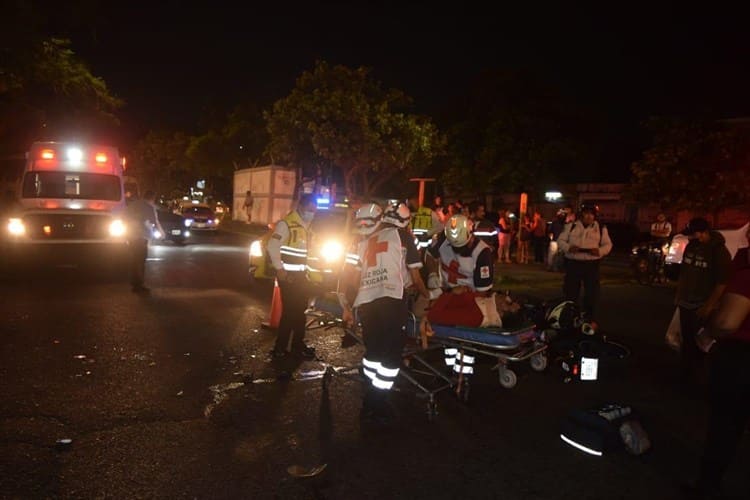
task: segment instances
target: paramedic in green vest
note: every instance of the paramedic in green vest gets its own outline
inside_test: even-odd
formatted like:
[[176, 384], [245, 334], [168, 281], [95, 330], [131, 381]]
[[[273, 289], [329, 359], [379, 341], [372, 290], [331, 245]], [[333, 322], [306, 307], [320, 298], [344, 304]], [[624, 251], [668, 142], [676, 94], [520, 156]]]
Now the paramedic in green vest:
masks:
[[308, 280], [307, 250], [310, 239], [310, 227], [317, 208], [315, 197], [311, 194], [303, 194], [298, 202], [297, 207], [275, 224], [274, 231], [267, 244], [268, 255], [275, 270], [282, 298], [282, 312], [277, 333], [277, 337], [272, 357], [279, 358], [286, 356], [289, 351], [308, 359], [314, 358], [315, 350], [304, 343], [305, 329], [305, 313], [308, 303], [311, 286]]
[[413, 195], [408, 201], [408, 206], [412, 214], [412, 218], [410, 228], [417, 242], [417, 248], [420, 252], [429, 247], [433, 235], [437, 234], [443, 231], [444, 227], [437, 213], [428, 207], [424, 206], [419, 206], [418, 197]]

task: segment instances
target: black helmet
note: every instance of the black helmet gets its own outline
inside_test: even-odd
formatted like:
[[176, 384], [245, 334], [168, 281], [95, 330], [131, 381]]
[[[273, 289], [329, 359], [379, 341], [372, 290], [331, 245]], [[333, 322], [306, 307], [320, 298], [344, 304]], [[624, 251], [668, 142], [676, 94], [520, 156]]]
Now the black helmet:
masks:
[[599, 206], [594, 203], [589, 202], [585, 202], [580, 205], [579, 212], [582, 213], [586, 212], [590, 212], [595, 216], [597, 216], [599, 212]]

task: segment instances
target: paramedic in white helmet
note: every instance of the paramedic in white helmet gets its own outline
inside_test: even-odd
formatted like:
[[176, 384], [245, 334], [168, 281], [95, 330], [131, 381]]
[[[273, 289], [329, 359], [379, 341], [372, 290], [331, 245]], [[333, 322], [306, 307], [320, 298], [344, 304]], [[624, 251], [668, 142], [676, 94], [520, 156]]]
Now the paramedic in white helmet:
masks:
[[[494, 282], [494, 252], [488, 245], [473, 235], [473, 222], [464, 215], [454, 215], [447, 220], [444, 231], [428, 250], [430, 257], [438, 262], [441, 279], [440, 284], [444, 290], [452, 293], [481, 292], [490, 295]], [[474, 356], [462, 354], [455, 348], [445, 348], [444, 352], [446, 365], [456, 373], [466, 376], [473, 374]], [[433, 289], [436, 279], [433, 271], [428, 279], [428, 287]]]
[[408, 232], [397, 226], [399, 215], [393, 212], [389, 213], [389, 223], [382, 223], [383, 211], [379, 205], [369, 202], [358, 209], [355, 218], [355, 230], [364, 238], [358, 243], [356, 254], [347, 258], [348, 265], [344, 274], [345, 283], [353, 284], [357, 291], [351, 307], [346, 299], [342, 297], [343, 319], [350, 326], [353, 322], [353, 308], [357, 308], [358, 318], [361, 323], [365, 348], [362, 362], [364, 374], [368, 380], [364, 395], [361, 416], [364, 422], [383, 424], [392, 423], [398, 416], [390, 401], [390, 393], [400, 369], [408, 319], [408, 311], [404, 295], [408, 274], [417, 275], [422, 264], [412, 238]]
[[[406, 292], [405, 297], [410, 311], [412, 308], [414, 299], [416, 299], [415, 294], [420, 295], [428, 299], [437, 297], [440, 293], [433, 293], [432, 298], [425, 284], [421, 274], [421, 269], [424, 263], [408, 265], [406, 259], [407, 255], [404, 252], [402, 260], [404, 267], [405, 282], [404, 287]], [[392, 226], [398, 228], [400, 233], [404, 233], [403, 236], [413, 239], [413, 235], [409, 229], [411, 217], [411, 213], [407, 205], [403, 202], [389, 204], [383, 213], [382, 222], [384, 227]]]
[[438, 268], [441, 277], [440, 281], [435, 281], [435, 274], [431, 274], [428, 285], [431, 289], [438, 285], [445, 290], [460, 293], [468, 290], [480, 292], [490, 292], [494, 283], [494, 271], [493, 252], [489, 245], [475, 237], [473, 233], [473, 222], [464, 215], [454, 215], [447, 220], [445, 228], [428, 250], [429, 255], [437, 265], [432, 267]]

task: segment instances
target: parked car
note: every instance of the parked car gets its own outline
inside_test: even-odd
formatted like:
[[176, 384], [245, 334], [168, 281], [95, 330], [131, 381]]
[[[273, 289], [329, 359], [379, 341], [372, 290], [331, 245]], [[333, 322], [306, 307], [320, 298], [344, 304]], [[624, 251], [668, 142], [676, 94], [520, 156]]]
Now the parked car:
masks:
[[[664, 262], [665, 275], [671, 280], [677, 280], [679, 277], [679, 268], [682, 261], [684, 250], [690, 238], [682, 234], [678, 233], [673, 236], [670, 242]], [[737, 251], [741, 242], [743, 242], [748, 229], [750, 222], [738, 229], [727, 229], [717, 230], [725, 239], [725, 245], [733, 258]]]
[[178, 245], [184, 245], [190, 236], [190, 230], [188, 222], [182, 215], [176, 214], [167, 207], [161, 205], [157, 207], [157, 214], [160, 224], [166, 233], [155, 239], [160, 239], [173, 242]]
[[[344, 263], [345, 255], [351, 244], [354, 236], [352, 232], [353, 211], [347, 207], [333, 207], [329, 209], [318, 209], [311, 225], [311, 239], [308, 249], [308, 266], [320, 271], [323, 277], [322, 286], [327, 287], [334, 287], [340, 271]], [[275, 274], [266, 251], [266, 246], [274, 228], [270, 228], [268, 232], [261, 237], [251, 242], [249, 249], [249, 272], [251, 279], [273, 279]]]
[[181, 215], [189, 222], [189, 226], [191, 230], [197, 230], [216, 231], [218, 228], [220, 220], [208, 206], [202, 205], [188, 205], [183, 207]]

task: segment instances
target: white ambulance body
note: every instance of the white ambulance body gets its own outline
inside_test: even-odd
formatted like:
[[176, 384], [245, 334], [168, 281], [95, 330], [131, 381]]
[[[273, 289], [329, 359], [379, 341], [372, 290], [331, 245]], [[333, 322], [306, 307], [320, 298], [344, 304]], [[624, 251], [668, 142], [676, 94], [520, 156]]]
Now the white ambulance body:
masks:
[[127, 231], [124, 215], [126, 206], [123, 188], [123, 163], [116, 147], [62, 142], [35, 142], [28, 153], [23, 175], [19, 183], [17, 199], [17, 209], [7, 223], [8, 240], [16, 247], [26, 248], [43, 246], [47, 247], [103, 245], [116, 249], [125, 248]]

